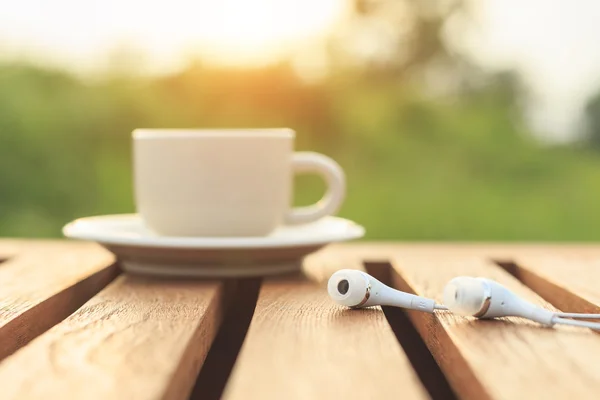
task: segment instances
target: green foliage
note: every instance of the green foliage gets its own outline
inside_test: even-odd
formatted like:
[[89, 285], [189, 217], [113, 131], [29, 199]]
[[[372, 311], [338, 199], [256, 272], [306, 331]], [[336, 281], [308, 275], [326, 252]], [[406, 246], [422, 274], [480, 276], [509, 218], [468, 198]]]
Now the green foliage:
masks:
[[[20, 65], [0, 65], [0, 236], [59, 237], [62, 225], [76, 217], [107, 213], [133, 212], [130, 132], [136, 127], [239, 127], [290, 126], [298, 131], [297, 149], [321, 151], [339, 160], [348, 175], [348, 199], [340, 214], [366, 225], [369, 239], [440, 240], [599, 240], [600, 212], [596, 211], [600, 190], [600, 159], [595, 152], [577, 147], [546, 147], [534, 142], [519, 118], [517, 86], [507, 74], [488, 78], [485, 84], [432, 100], [422, 86], [404, 79], [373, 79], [368, 75], [340, 69], [323, 83], [308, 85], [299, 80], [286, 64], [251, 71], [215, 69], [196, 64], [176, 75], [154, 78], [115, 76], [92, 83], [81, 81], [65, 73]], [[324, 186], [318, 179], [300, 177], [296, 192], [296, 203], [308, 203], [318, 198]]]
[[587, 139], [591, 146], [597, 149], [600, 148], [600, 93], [590, 99], [586, 105], [585, 109], [585, 113], [587, 125]]

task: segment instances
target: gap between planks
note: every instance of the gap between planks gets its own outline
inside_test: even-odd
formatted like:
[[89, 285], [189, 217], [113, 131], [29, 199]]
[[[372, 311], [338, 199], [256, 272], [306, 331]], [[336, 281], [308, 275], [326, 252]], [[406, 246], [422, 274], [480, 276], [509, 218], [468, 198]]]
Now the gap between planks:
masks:
[[[382, 310], [396, 337], [424, 386], [433, 400], [453, 400], [457, 398], [446, 378], [428, 349], [426, 344], [404, 309], [398, 307], [382, 306]], [[383, 283], [389, 286], [393, 286], [393, 270], [392, 265], [388, 262], [374, 262], [366, 261], [364, 264], [367, 272], [374, 277]]]
[[225, 296], [227, 309], [221, 326], [206, 357], [189, 399], [205, 400], [220, 399], [235, 363], [253, 316], [261, 284], [261, 278], [241, 279], [237, 285], [225, 285], [226, 292]]
[[396, 398], [427, 399], [429, 395], [396, 338], [381, 309], [348, 310], [333, 303], [329, 298], [324, 285], [330, 274], [341, 268], [364, 268], [354, 252], [346, 252], [344, 246], [334, 246], [305, 259], [304, 271], [319, 284], [298, 276], [283, 277], [266, 280], [261, 287], [254, 315], [245, 340], [223, 395], [224, 399], [241, 399], [254, 398], [267, 399], [376, 398], [381, 397]]
[[190, 394], [199, 372], [224, 317], [231, 293], [236, 292], [237, 280], [227, 282], [159, 280], [126, 275], [122, 275], [84, 305], [79, 310], [0, 364], [0, 385], [3, 389], [2, 399], [33, 399], [42, 397], [50, 399], [76, 398], [97, 399], [186, 399]]
[[529, 255], [518, 257], [513, 261], [496, 261], [499, 265], [537, 293], [543, 298], [565, 312], [588, 313], [600, 313], [600, 290], [597, 284], [600, 279], [600, 257], [573, 257], [563, 256], [553, 257]]
[[71, 314], [115, 278], [120, 273], [111, 254], [95, 245], [61, 241], [44, 246], [36, 245], [28, 246], [21, 244], [22, 251], [0, 266], [0, 343], [0, 360], [4, 359]]

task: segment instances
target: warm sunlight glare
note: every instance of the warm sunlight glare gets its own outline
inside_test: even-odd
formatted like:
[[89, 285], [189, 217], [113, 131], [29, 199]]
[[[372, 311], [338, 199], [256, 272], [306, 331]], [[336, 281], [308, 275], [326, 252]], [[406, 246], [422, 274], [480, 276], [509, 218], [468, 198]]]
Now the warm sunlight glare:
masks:
[[288, 0], [222, 0], [211, 3], [202, 19], [203, 23], [198, 25], [197, 37], [199, 49], [211, 58], [227, 63], [257, 63], [268, 62], [288, 54], [302, 44], [324, 36], [334, 25], [336, 21], [341, 15], [343, 7], [341, 1], [306, 0], [302, 1]]
[[350, 4], [348, 0], [172, 0], [160, 2], [149, 2], [145, 0], [64, 0], [49, 2], [32, 0], [7, 3], [0, 13], [0, 58], [21, 57], [65, 65], [77, 70], [92, 70], [100, 68], [107, 63], [107, 56], [116, 48], [129, 48], [142, 54], [148, 68], [157, 71], [174, 68], [183, 64], [191, 57], [201, 57], [204, 61], [218, 64], [246, 66], [259, 65], [274, 62], [288, 56], [297, 56], [298, 52], [311, 47], [335, 28], [337, 23], [343, 18]]

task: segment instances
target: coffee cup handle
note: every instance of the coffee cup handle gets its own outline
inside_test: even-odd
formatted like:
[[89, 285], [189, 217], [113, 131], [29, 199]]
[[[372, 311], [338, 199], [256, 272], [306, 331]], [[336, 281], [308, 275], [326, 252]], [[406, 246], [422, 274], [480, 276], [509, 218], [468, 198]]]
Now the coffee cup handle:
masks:
[[335, 161], [328, 157], [318, 153], [312, 152], [297, 152], [293, 154], [292, 165], [294, 173], [317, 173], [322, 176], [325, 181], [327, 186], [327, 190], [323, 198], [313, 205], [294, 208], [290, 210], [285, 219], [286, 224], [300, 224], [315, 221], [323, 217], [334, 214], [340, 207], [345, 197], [346, 186], [345, 181], [345, 175], [341, 167]]

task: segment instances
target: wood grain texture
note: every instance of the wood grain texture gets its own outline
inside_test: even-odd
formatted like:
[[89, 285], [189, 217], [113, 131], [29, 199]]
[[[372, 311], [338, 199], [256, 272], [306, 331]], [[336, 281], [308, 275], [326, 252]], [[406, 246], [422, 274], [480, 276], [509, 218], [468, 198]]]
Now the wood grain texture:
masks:
[[359, 256], [362, 261], [371, 261], [376, 262], [390, 260], [399, 250], [403, 254], [419, 256], [425, 256], [437, 253], [452, 257], [466, 257], [479, 256], [483, 258], [491, 258], [501, 260], [513, 260], [516, 256], [526, 255], [577, 256], [600, 257], [600, 245], [596, 244], [560, 243], [504, 243], [482, 242], [366, 242], [346, 243], [329, 246], [322, 251], [326, 252], [331, 248]]
[[302, 269], [303, 274], [310, 280], [323, 286], [324, 287], [333, 273], [340, 269], [355, 269], [364, 270], [363, 260], [379, 258], [382, 261], [387, 261], [385, 254], [386, 246], [380, 246], [374, 245], [362, 246], [354, 244], [334, 244], [328, 246], [321, 250], [306, 257], [303, 264]]
[[[565, 398], [592, 399], [598, 398], [596, 388], [600, 387], [600, 371], [597, 367], [600, 356], [600, 337], [588, 330], [562, 327], [544, 328], [532, 322], [516, 318], [486, 321], [439, 312], [434, 315], [414, 312], [408, 313], [458, 395], [470, 399], [561, 399]], [[550, 306], [538, 296], [505, 271], [490, 262], [479, 257], [449, 257], [439, 251], [423, 257], [399, 253], [392, 262], [399, 275], [395, 275], [395, 283], [399, 289], [434, 298], [440, 302], [444, 285], [452, 278], [459, 275], [482, 276], [493, 279], [510, 288], [521, 296], [541, 305]]]
[[585, 256], [579, 255], [533, 255], [529, 254], [516, 257], [513, 263], [504, 266], [520, 280], [535, 291], [545, 299], [566, 312], [595, 313], [600, 313], [600, 276], [600, 256], [589, 255]]
[[0, 265], [0, 360], [11, 354], [37, 336], [68, 316], [111, 281], [119, 273], [111, 254], [96, 245], [84, 243], [74, 243], [63, 241], [40, 245], [33, 242], [19, 242], [20, 251], [14, 257]]
[[[428, 396], [406, 356], [401, 349], [392, 331], [380, 309], [350, 310], [335, 305], [329, 298], [326, 291], [322, 286], [298, 277], [267, 281], [263, 283], [251, 325], [240, 354], [224, 393], [225, 399], [343, 399], [392, 398], [422, 399]], [[321, 253], [330, 263], [335, 257], [333, 251]], [[313, 265], [306, 267], [313, 272], [319, 268]], [[309, 262], [318, 262], [319, 257], [312, 257]]]
[[222, 308], [222, 287], [219, 283], [201, 282], [154, 281], [136, 277], [121, 276], [72, 315], [0, 364], [0, 385], [3, 399], [183, 399], [188, 396], [220, 323]]
[[23, 247], [23, 241], [7, 239], [2, 239], [0, 242], [0, 262], [6, 261], [8, 259], [15, 256]]
[[220, 400], [243, 343], [253, 316], [262, 280], [261, 278], [245, 278], [237, 281], [237, 285], [233, 288], [230, 284], [225, 284], [227, 305], [227, 309], [218, 333], [215, 338], [209, 351], [191, 394], [188, 400]]
[[47, 248], [57, 244], [64, 245], [65, 241], [63, 240], [55, 240], [21, 239], [16, 239], [2, 238], [0, 241], [0, 261], [4, 261], [21, 253], [29, 251], [36, 251], [40, 249]]
[[420, 257], [435, 254], [440, 254], [453, 258], [478, 256], [483, 259], [510, 262], [523, 256], [542, 256], [550, 254], [557, 257], [565, 256], [590, 257], [600, 258], [600, 246], [593, 244], [569, 244], [529, 243], [525, 244], [515, 243], [455, 243], [447, 242], [443, 243], [411, 242], [355, 242], [330, 245], [306, 258], [307, 262], [303, 265], [303, 271], [311, 280], [321, 283], [326, 282], [335, 271], [342, 268], [363, 269], [363, 262], [373, 263], [388, 262], [399, 252], [405, 255]]

